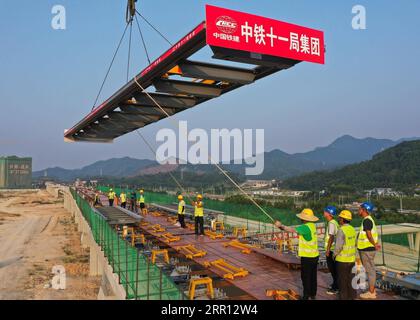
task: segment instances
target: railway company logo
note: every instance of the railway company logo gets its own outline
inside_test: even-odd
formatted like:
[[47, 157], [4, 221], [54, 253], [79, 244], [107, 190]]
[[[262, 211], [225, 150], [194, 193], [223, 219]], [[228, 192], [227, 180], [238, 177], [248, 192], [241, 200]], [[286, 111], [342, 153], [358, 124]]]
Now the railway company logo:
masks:
[[238, 25], [238, 23], [232, 18], [228, 16], [221, 16], [216, 19], [216, 25], [219, 30], [220, 31], [228, 34], [232, 34], [236, 32]]

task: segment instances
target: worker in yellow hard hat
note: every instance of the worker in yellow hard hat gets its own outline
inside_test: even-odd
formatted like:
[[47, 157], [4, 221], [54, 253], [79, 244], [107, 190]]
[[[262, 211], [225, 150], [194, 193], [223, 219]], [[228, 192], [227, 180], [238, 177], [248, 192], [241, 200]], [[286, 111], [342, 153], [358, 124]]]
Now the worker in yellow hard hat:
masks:
[[353, 273], [353, 267], [355, 266], [356, 256], [356, 231], [350, 224], [352, 217], [352, 213], [348, 210], [342, 210], [338, 216], [340, 228], [337, 233], [337, 237], [333, 255], [334, 255], [336, 263], [339, 292], [339, 296], [340, 300], [354, 300], [357, 294], [355, 289], [352, 285]]
[[298, 254], [301, 260], [301, 275], [303, 290], [302, 300], [316, 299], [317, 289], [317, 268], [319, 257], [317, 231], [315, 222], [319, 220], [314, 214], [312, 210], [308, 208], [302, 210], [302, 212], [296, 215], [301, 221], [303, 224], [295, 228], [283, 225], [280, 221], [276, 221], [275, 224], [281, 230], [291, 233], [296, 233], [299, 235]]
[[114, 189], [110, 188], [108, 194], [109, 206], [112, 207], [114, 203], [114, 200], [116, 196], [116, 193], [112, 190]]
[[178, 220], [182, 228], [186, 228], [185, 221], [185, 202], [182, 195], [178, 195]]
[[140, 189], [142, 190], [139, 190], [140, 196], [139, 195], [139, 199], [138, 203], [139, 201], [140, 212], [144, 214], [147, 213], [146, 205], [145, 200], [144, 194], [144, 190]]
[[123, 190], [120, 194], [120, 198], [121, 206], [122, 208], [126, 208], [127, 195], [126, 194]]
[[197, 194], [196, 201], [193, 201], [192, 204], [194, 207], [195, 230], [195, 234], [198, 235], [203, 236], [204, 234], [204, 210], [202, 198], [203, 198], [201, 194]]

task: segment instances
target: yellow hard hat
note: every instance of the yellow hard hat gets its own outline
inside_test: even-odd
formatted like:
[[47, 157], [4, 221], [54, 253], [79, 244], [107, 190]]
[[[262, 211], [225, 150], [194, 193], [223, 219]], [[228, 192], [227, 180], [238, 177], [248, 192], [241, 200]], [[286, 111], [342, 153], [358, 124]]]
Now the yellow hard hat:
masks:
[[352, 219], [352, 215], [351, 211], [347, 210], [342, 210], [339, 215], [339, 217], [340, 217], [349, 221], [353, 220]]
[[314, 222], [319, 220], [314, 214], [313, 210], [308, 208], [304, 208], [301, 213], [296, 215], [298, 218], [305, 221]]
[[198, 194], [197, 197], [198, 199], [202, 199], [204, 197], [200, 194]]
[[182, 195], [178, 195], [178, 200], [183, 200], [183, 196]]
[[145, 190], [140, 190], [140, 193], [143, 193], [144, 191]]
[[110, 191], [113, 191], [112, 187], [111, 189], [110, 187]]

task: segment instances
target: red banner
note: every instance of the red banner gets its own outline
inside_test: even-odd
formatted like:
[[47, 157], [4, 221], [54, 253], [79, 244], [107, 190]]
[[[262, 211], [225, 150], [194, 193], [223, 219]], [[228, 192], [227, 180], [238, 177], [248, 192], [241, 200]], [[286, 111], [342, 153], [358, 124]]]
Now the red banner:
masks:
[[207, 45], [215, 46], [286, 58], [324, 64], [324, 35], [322, 31], [308, 28], [272, 19], [213, 6], [207, 4], [206, 11]]

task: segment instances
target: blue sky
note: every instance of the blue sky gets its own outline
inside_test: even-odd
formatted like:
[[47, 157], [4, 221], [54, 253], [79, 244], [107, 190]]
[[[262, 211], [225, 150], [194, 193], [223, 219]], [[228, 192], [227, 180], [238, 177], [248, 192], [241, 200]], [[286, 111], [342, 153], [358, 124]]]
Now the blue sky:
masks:
[[[176, 1], [154, 0], [139, 0], [139, 11], [151, 21], [174, 43], [205, 18], [204, 7], [206, 3], [261, 15], [325, 31], [326, 50], [326, 65], [304, 63], [180, 114], [175, 119], [187, 120], [190, 128], [265, 128], [265, 150], [278, 148], [290, 153], [306, 151], [320, 145], [327, 145], [340, 135], [349, 134], [358, 137], [398, 138], [420, 136], [420, 89], [420, 45], [418, 33], [420, 29], [420, 1], [410, 1], [277, 1], [260, 0], [250, 1], [180, 0]], [[0, 93], [1, 101], [0, 132], [0, 155], [33, 156], [35, 170], [55, 165], [73, 169], [99, 160], [126, 155], [139, 158], [152, 158], [151, 154], [136, 134], [130, 134], [118, 139], [112, 144], [67, 144], [63, 142], [63, 130], [70, 127], [90, 111], [105, 72], [125, 25], [125, 0], [102, 1], [98, 0], [26, 0], [22, 1], [0, 0]], [[124, 44], [99, 101], [104, 100], [125, 83], [127, 48]], [[142, 24], [151, 56], [155, 58], [168, 48], [167, 44], [149, 28]], [[51, 8], [56, 4], [64, 5], [67, 13], [67, 30], [61, 31], [51, 29]], [[147, 62], [141, 47], [138, 34], [135, 28], [131, 76], [143, 69]], [[356, 31], [351, 28], [352, 7], [357, 4], [365, 5], [367, 12], [367, 29]], [[171, 126], [167, 119], [143, 129], [142, 133], [153, 142], [158, 129]]]

